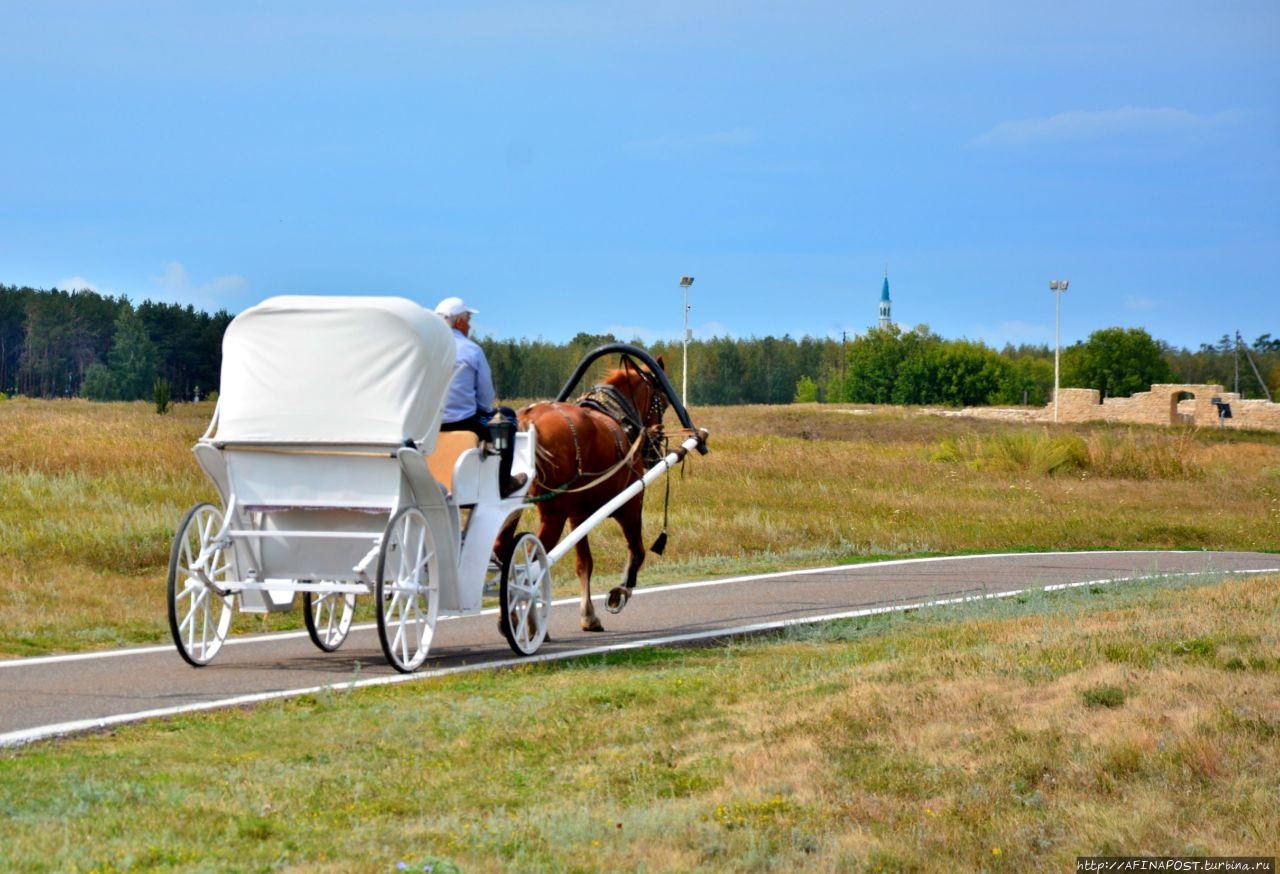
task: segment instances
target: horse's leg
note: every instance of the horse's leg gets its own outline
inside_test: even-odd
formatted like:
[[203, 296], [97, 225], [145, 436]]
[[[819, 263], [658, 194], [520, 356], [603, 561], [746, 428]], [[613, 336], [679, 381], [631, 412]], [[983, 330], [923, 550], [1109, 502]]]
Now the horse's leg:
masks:
[[562, 515], [548, 512], [544, 506], [539, 513], [539, 527], [537, 537], [549, 552], [559, 541], [568, 518]]
[[[581, 589], [580, 626], [585, 631], [604, 631], [603, 627], [594, 613], [590, 597], [590, 578], [593, 565], [593, 560], [585, 537], [575, 545], [576, 567]], [[562, 515], [542, 512], [538, 537], [548, 549], [558, 543], [568, 519]]]
[[[588, 538], [584, 537], [575, 544], [576, 569], [580, 584], [580, 627], [585, 631], [603, 631], [604, 627], [596, 615], [591, 599], [590, 582], [594, 564]], [[584, 520], [575, 520], [575, 527]]]
[[628, 590], [633, 589], [636, 585], [638, 574], [645, 560], [646, 552], [642, 538], [642, 516], [643, 502], [638, 496], [624, 510], [618, 521], [622, 529], [628, 550], [628, 558], [624, 572], [623, 583]]
[[626, 541], [628, 552], [621, 585], [611, 590], [606, 604], [610, 612], [617, 613], [624, 607], [637, 582], [638, 574], [644, 562], [646, 552], [642, 538], [642, 502], [638, 498], [625, 506], [616, 518]]

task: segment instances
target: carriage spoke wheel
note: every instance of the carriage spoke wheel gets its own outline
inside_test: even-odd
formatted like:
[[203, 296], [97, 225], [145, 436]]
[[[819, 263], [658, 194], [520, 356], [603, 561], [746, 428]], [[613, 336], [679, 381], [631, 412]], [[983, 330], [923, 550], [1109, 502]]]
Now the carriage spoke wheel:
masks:
[[407, 673], [416, 670], [425, 660], [434, 634], [439, 604], [438, 562], [434, 540], [425, 516], [415, 507], [406, 507], [394, 516], [384, 534], [378, 558], [376, 584], [377, 624], [383, 652], [396, 671]]
[[204, 666], [216, 655], [226, 638], [232, 619], [232, 596], [218, 594], [214, 587], [224, 588], [230, 574], [231, 550], [213, 546], [212, 540], [222, 528], [223, 514], [211, 504], [201, 503], [192, 507], [181, 521], [171, 549], [167, 587], [168, 615], [171, 634], [181, 656], [193, 666]]
[[351, 593], [323, 592], [308, 592], [303, 593], [304, 616], [307, 629], [313, 643], [321, 650], [327, 652], [336, 651], [346, 639], [351, 627], [355, 610], [355, 595]]
[[526, 532], [517, 537], [512, 554], [505, 564], [500, 589], [501, 624], [504, 635], [515, 652], [521, 655], [533, 655], [546, 638], [551, 600], [551, 565], [544, 547], [536, 535]]

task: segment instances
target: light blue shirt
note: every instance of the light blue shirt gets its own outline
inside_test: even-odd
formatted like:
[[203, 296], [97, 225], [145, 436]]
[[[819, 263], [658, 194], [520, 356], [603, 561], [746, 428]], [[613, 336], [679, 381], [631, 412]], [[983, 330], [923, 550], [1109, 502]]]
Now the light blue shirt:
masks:
[[488, 363], [481, 347], [454, 327], [453, 332], [456, 350], [456, 361], [454, 375], [448, 389], [442, 419], [442, 423], [451, 423], [471, 418], [477, 413], [491, 414], [496, 396]]

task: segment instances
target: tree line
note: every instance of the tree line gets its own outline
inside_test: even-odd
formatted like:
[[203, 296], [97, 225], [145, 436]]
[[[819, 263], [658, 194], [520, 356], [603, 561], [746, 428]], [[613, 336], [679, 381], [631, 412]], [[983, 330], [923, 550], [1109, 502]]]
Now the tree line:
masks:
[[176, 400], [189, 400], [217, 389], [220, 374], [222, 334], [233, 316], [224, 310], [211, 315], [191, 306], [145, 301], [135, 306], [126, 296], [117, 298], [90, 290], [64, 291], [0, 285], [0, 392], [45, 398], [79, 396], [100, 400], [135, 400], [153, 397], [157, 380], [162, 380]]
[[[810, 401], [955, 406], [1048, 404], [1054, 385], [1054, 349], [1047, 345], [1008, 345], [999, 351], [975, 341], [943, 339], [923, 325], [909, 330], [890, 325], [849, 339], [772, 337], [746, 339], [715, 338], [688, 343], [688, 389], [691, 403], [713, 405], [754, 403], [775, 404]], [[1159, 342], [1142, 329], [1104, 328], [1060, 352], [1060, 386], [1098, 389], [1103, 397], [1127, 396], [1158, 383], [1217, 383], [1246, 397], [1264, 397], [1264, 390], [1252, 371], [1255, 366], [1274, 396], [1280, 384], [1280, 340], [1264, 334], [1247, 347], [1226, 336], [1193, 352]], [[554, 396], [578, 362], [592, 348], [626, 339], [610, 335], [580, 334], [567, 344], [480, 338], [500, 393], [507, 398], [544, 398]], [[682, 385], [683, 346], [675, 341], [661, 341], [647, 346], [653, 356], [662, 356], [677, 391]]]
[[[846, 339], [774, 337], [739, 339], [723, 337], [689, 341], [688, 348], [688, 402], [701, 405], [774, 404], [809, 401], [959, 406], [1045, 404], [1053, 397], [1054, 349], [1047, 345], [1008, 345], [999, 351], [976, 341], [943, 339], [923, 325], [908, 329], [892, 325]], [[225, 309], [211, 315], [191, 307], [146, 300], [139, 304], [90, 291], [43, 290], [0, 285], [0, 392], [38, 397], [78, 396], [98, 400], [151, 398], [159, 380], [171, 389], [174, 400], [191, 400], [217, 391], [221, 365], [221, 338], [232, 317]], [[1194, 351], [1173, 348], [1140, 329], [1105, 328], [1060, 351], [1060, 386], [1097, 389], [1105, 397], [1126, 396], [1156, 383], [1217, 383], [1246, 397], [1263, 397], [1263, 381], [1274, 394], [1280, 385], [1280, 341], [1265, 333], [1248, 345], [1229, 335]], [[629, 341], [610, 334], [580, 333], [567, 343], [480, 337], [502, 398], [534, 399], [554, 397], [585, 354], [603, 344]], [[672, 383], [680, 390], [685, 347], [676, 340], [647, 344], [649, 353], [663, 358]]]

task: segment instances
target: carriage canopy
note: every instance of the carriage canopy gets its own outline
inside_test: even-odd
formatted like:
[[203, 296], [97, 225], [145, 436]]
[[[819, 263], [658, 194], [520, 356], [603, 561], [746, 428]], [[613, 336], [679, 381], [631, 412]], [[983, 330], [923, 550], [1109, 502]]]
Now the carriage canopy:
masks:
[[395, 297], [344, 297], [276, 296], [244, 311], [231, 322], [224, 335], [220, 395], [213, 439], [220, 442], [395, 444], [413, 438], [428, 453], [434, 446], [445, 394], [453, 372], [456, 349], [450, 328], [434, 313], [407, 299]]

